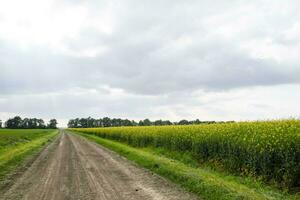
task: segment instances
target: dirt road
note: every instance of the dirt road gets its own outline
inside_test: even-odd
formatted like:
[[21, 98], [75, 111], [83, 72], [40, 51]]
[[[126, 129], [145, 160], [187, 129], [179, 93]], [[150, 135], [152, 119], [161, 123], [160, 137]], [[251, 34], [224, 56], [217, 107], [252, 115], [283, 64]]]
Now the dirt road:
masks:
[[198, 199], [191, 195], [186, 193], [167, 181], [145, 170], [138, 167], [114, 153], [106, 149], [75, 134], [64, 131], [61, 131], [60, 135], [56, 140], [43, 150], [39, 156], [34, 162], [13, 185], [12, 187], [7, 190], [0, 193], [0, 200], [4, 199], [53, 200], [82, 199], [117, 200], [188, 200]]

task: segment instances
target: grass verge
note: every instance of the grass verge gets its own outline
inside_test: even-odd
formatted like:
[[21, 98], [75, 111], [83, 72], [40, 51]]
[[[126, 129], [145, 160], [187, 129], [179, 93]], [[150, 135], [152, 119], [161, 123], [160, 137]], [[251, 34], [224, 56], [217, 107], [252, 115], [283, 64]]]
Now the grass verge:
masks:
[[117, 142], [91, 135], [75, 132], [78, 134], [116, 152], [139, 165], [148, 169], [176, 183], [186, 189], [186, 190], [194, 193], [203, 199], [212, 200], [233, 200], [231, 199], [240, 200], [262, 200], [266, 199], [271, 200], [277, 200], [282, 199], [289, 200], [300, 200], [300, 194], [289, 194], [256, 181], [251, 182], [251, 179], [244, 179], [240, 177], [233, 176], [219, 172], [206, 168], [196, 167], [174, 158], [174, 155], [170, 156], [168, 153], [149, 148], [145, 149], [131, 147], [123, 143]]
[[30, 160], [30, 158], [32, 158], [48, 143], [53, 140], [58, 133], [58, 130], [52, 130], [32, 140], [27, 141], [23, 143], [22, 142], [18, 143], [15, 145], [6, 146], [0, 153], [0, 188], [3, 188], [10, 184], [14, 172], [19, 168], [20, 168], [25, 165], [25, 162]]

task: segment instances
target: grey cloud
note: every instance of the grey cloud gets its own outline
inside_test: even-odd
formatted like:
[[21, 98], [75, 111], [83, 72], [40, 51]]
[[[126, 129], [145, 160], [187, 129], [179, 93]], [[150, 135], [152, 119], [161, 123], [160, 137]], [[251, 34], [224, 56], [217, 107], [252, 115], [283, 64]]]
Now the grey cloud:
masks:
[[[0, 57], [1, 71], [1, 82], [0, 91], [5, 92], [35, 91], [42, 90], [62, 90], [74, 87], [92, 88], [103, 85], [124, 89], [129, 92], [140, 94], [161, 94], [177, 91], [205, 89], [212, 90], [219, 90], [261, 85], [273, 85], [299, 82], [300, 80], [296, 75], [300, 71], [294, 68], [288, 70], [284, 68], [285, 63], [280, 65], [271, 60], [261, 60], [253, 58], [246, 52], [239, 49], [239, 42], [238, 38], [234, 41], [227, 41], [217, 36], [213, 37], [200, 22], [207, 17], [218, 15], [221, 9], [224, 13], [232, 11], [232, 7], [243, 5], [244, 1], [235, 1], [231, 3], [222, 2], [215, 6], [208, 1], [196, 2], [198, 1], [172, 3], [168, 2], [154, 2], [142, 3], [135, 1], [129, 1], [120, 5], [113, 2], [112, 6], [116, 5], [115, 24], [115, 31], [111, 34], [101, 33], [92, 28], [86, 28], [82, 30], [79, 38], [74, 39], [66, 38], [63, 44], [71, 51], [79, 53], [83, 50], [101, 47], [105, 47], [109, 50], [94, 58], [86, 57], [74, 57], [68, 55], [53, 53], [47, 48], [40, 47], [36, 49], [33, 48], [25, 52], [17, 49], [11, 44], [1, 45], [2, 53]], [[191, 37], [192, 43], [181, 49], [177, 45], [175, 40], [186, 35]], [[97, 16], [90, 4], [79, 1], [75, 4], [90, 5], [91, 16]], [[108, 5], [106, 1], [101, 2], [104, 7]], [[274, 16], [266, 13], [269, 18]], [[247, 37], [256, 37], [251, 34]], [[257, 29], [257, 33], [262, 30]]]
[[[191, 107], [206, 104], [192, 95], [194, 91], [211, 92], [228, 92], [236, 89], [259, 86], [272, 86], [284, 84], [300, 84], [300, 73], [299, 62], [279, 61], [270, 57], [261, 59], [253, 56], [249, 49], [244, 48], [245, 42], [270, 40], [270, 46], [300, 49], [298, 37], [288, 38], [285, 33], [299, 22], [300, 17], [298, 12], [300, 5], [298, 1], [245, 1], [241, 0], [229, 1], [194, 0], [186, 1], [140, 1], [136, 0], [120, 1], [75, 1], [65, 0], [56, 2], [58, 8], [62, 9], [82, 6], [88, 10], [88, 15], [85, 24], [80, 31], [78, 37], [65, 37], [59, 45], [63, 50], [44, 45], [33, 45], [23, 49], [16, 43], [0, 38], [0, 95], [4, 100], [0, 101], [1, 112], [18, 112], [38, 114], [40, 112], [48, 112], [49, 116], [55, 111], [61, 118], [72, 117], [75, 109], [78, 115], [87, 115], [91, 113], [110, 113], [116, 115], [143, 117], [145, 113], [151, 113], [155, 116], [164, 116], [163, 111], [168, 110], [172, 113], [180, 110], [183, 105]], [[112, 33], [99, 30], [91, 21], [101, 22], [107, 20], [101, 14], [110, 12]], [[115, 96], [111, 94], [110, 88], [120, 88], [124, 96]], [[71, 93], [75, 88], [88, 91], [92, 89], [96, 93]], [[89, 56], [83, 53], [99, 49], [105, 49], [97, 54]], [[10, 107], [6, 106], [10, 101], [14, 104]], [[230, 36], [230, 31], [234, 32], [234, 37]], [[278, 8], [282, 8], [282, 12], [278, 13]], [[172, 107], [176, 111], [170, 111]]]
[[62, 90], [74, 87], [93, 88], [103, 85], [110, 85], [111, 87], [120, 88], [129, 92], [141, 94], [156, 94], [169, 93], [175, 91], [196, 90], [200, 89], [219, 90], [250, 86], [265, 85], [273, 85], [289, 83], [296, 83], [300, 81], [298, 75], [299, 71], [294, 68], [288, 70], [271, 61], [253, 59], [243, 53], [236, 52], [229, 47], [229, 51], [222, 50], [229, 46], [199, 47], [195, 46], [182, 52], [176, 52], [172, 55], [165, 58], [161, 55], [153, 55], [162, 48], [157, 44], [145, 44], [136, 46], [126, 45], [110, 50], [110, 52], [96, 58], [76, 58], [68, 56], [63, 56], [53, 55], [48, 52], [39, 51], [35, 52], [12, 52], [3, 59], [1, 59], [2, 71], [0, 76], [2, 84], [0, 91], [8, 93], [31, 91], [51, 91]]

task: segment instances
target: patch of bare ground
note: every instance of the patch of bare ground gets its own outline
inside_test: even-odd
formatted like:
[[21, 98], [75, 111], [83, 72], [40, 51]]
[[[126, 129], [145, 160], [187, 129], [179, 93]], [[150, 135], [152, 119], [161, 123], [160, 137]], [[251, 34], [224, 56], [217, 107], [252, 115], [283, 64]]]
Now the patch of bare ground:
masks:
[[11, 187], [1, 192], [0, 200], [17, 199], [40, 200], [93, 199], [108, 200], [191, 200], [198, 199], [194, 195], [187, 193], [168, 181], [144, 169], [140, 168], [118, 155], [100, 146], [77, 135], [62, 131], [59, 138], [46, 147], [32, 164], [15, 182]]

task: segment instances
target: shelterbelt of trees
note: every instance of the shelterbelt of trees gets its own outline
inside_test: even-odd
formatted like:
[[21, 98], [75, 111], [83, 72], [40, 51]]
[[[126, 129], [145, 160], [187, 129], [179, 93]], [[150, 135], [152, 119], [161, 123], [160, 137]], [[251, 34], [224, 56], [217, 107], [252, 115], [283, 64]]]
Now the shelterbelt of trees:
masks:
[[0, 122], [0, 128], [17, 129], [56, 129], [58, 124], [56, 119], [51, 119], [46, 125], [43, 119], [33, 118], [25, 118], [23, 119], [19, 116], [15, 116], [15, 117], [8, 119], [4, 124], [4, 128], [1, 119]]
[[175, 125], [183, 125], [202, 124], [206, 124], [223, 123], [227, 123], [231, 122], [232, 123], [234, 121], [228, 121], [224, 122], [224, 121], [219, 122], [213, 121], [201, 121], [198, 119], [190, 121], [184, 119], [177, 122], [172, 122], [168, 120], [161, 120], [151, 121], [148, 119], [141, 120], [137, 122], [133, 120], [117, 118], [112, 118], [106, 117], [98, 119], [94, 119], [94, 118], [89, 117], [87, 118], [78, 118], [69, 120], [68, 125], [69, 128], [82, 128], [103, 127], [109, 127], [130, 126], [154, 126]]

